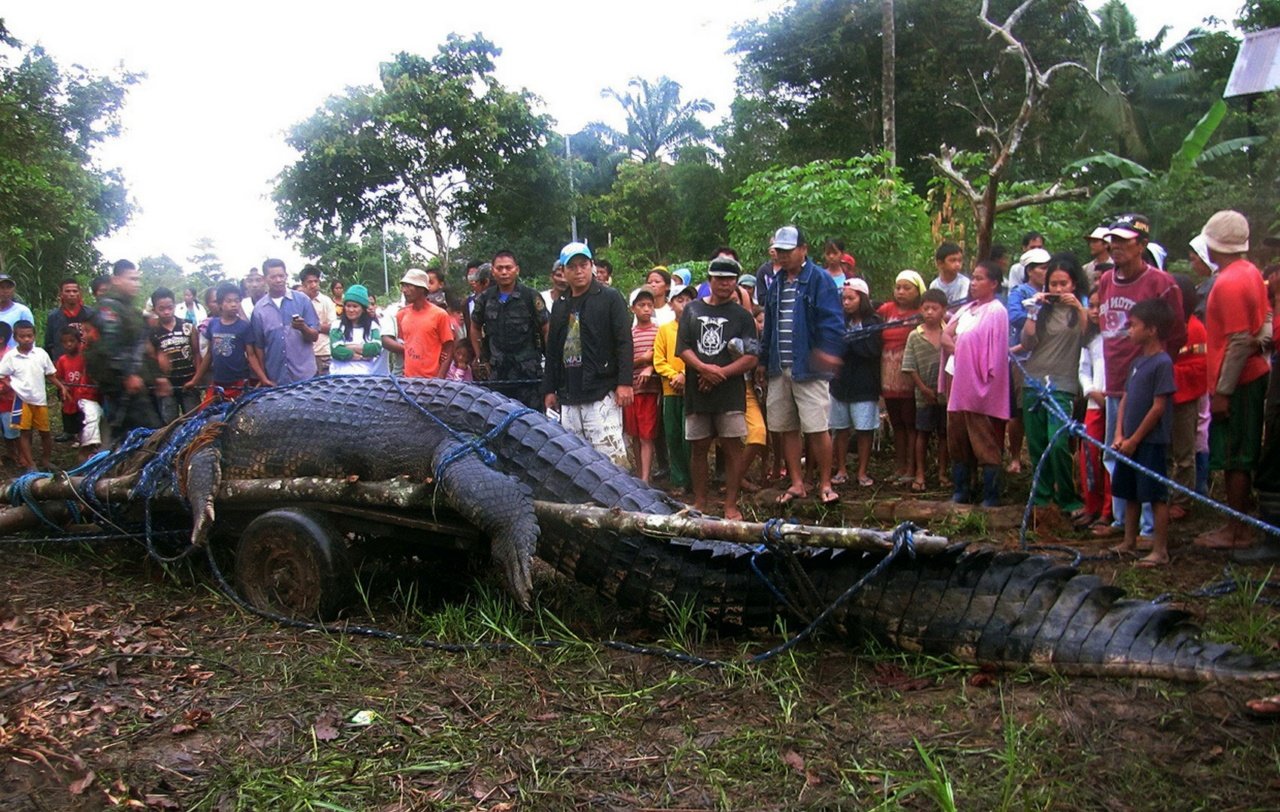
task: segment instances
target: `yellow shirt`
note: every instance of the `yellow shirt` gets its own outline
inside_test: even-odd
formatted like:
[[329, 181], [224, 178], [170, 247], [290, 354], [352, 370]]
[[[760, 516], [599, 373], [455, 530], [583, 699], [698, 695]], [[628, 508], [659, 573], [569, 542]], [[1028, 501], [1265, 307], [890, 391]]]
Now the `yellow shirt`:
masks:
[[661, 377], [664, 396], [673, 396], [678, 395], [670, 382], [677, 376], [685, 373], [685, 363], [676, 353], [676, 345], [678, 321], [671, 321], [660, 326], [655, 339], [653, 365], [656, 373]]

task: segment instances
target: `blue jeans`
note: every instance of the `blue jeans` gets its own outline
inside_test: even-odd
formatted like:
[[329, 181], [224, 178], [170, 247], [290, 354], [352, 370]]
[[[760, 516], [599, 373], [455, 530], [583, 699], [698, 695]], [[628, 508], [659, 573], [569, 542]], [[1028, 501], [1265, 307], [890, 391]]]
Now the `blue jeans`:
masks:
[[[1115, 437], [1115, 431], [1121, 397], [1106, 396], [1106, 427], [1104, 441], [1109, 446]], [[1139, 532], [1143, 535], [1150, 535], [1154, 533], [1154, 517], [1151, 503], [1144, 503], [1142, 507], [1142, 513]], [[1112, 525], [1123, 527], [1125, 521], [1126, 501], [1112, 496], [1112, 505], [1114, 521]], [[1110, 455], [1105, 455], [1103, 464], [1109, 475], [1113, 476], [1116, 466], [1122, 464]]]

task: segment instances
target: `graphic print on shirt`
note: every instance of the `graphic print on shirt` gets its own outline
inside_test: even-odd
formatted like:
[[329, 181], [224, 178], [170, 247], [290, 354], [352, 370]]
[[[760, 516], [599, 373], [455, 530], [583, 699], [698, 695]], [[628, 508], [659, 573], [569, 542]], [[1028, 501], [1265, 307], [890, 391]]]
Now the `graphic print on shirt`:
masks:
[[571, 311], [569, 315], [568, 330], [565, 341], [563, 355], [565, 367], [581, 367], [583, 355], [579, 311]]
[[713, 358], [725, 349], [724, 325], [728, 322], [727, 318], [711, 316], [698, 316], [697, 320], [700, 326], [697, 344], [697, 352], [704, 357]]
[[237, 343], [237, 336], [233, 333], [213, 333], [212, 352], [219, 357], [230, 357], [234, 354]]

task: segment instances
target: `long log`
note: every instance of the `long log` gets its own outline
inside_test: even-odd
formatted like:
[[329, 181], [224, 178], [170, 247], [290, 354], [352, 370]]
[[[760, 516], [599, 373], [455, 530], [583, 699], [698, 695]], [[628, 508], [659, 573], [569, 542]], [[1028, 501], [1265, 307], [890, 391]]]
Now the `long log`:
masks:
[[[217, 498], [218, 504], [235, 505], [269, 504], [289, 501], [344, 504], [403, 510], [431, 510], [434, 497], [434, 484], [401, 478], [376, 482], [312, 477], [223, 480]], [[592, 530], [601, 529], [660, 538], [685, 538], [728, 541], [749, 544], [760, 543], [765, 531], [765, 523], [736, 521], [693, 514], [653, 515], [587, 505], [571, 505], [535, 500], [534, 508], [540, 520], [559, 522]], [[892, 532], [873, 529], [830, 527], [783, 522], [775, 530], [784, 540], [795, 544], [883, 552], [893, 547]], [[32, 498], [51, 505], [78, 498], [79, 477], [37, 480], [29, 486]], [[104, 478], [95, 483], [94, 493], [100, 500], [118, 503], [128, 499], [136, 477]], [[40, 522], [28, 508], [0, 509], [0, 533], [37, 526]], [[916, 551], [924, 554], [942, 551], [949, 545], [949, 539], [918, 531], [913, 538]], [[156, 497], [171, 502], [176, 498], [165, 491]]]

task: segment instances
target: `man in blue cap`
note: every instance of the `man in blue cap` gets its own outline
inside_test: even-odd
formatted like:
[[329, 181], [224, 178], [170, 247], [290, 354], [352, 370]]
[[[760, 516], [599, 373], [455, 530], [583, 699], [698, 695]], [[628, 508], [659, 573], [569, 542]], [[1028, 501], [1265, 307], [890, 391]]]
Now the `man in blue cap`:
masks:
[[591, 250], [584, 243], [574, 242], [563, 247], [559, 260], [569, 289], [555, 302], [551, 312], [542, 389], [545, 407], [551, 411], [559, 410], [561, 425], [585, 438], [598, 450], [623, 469], [629, 467], [622, 427], [622, 409], [632, 403], [633, 348], [631, 334], [632, 316], [621, 294], [596, 280]]

